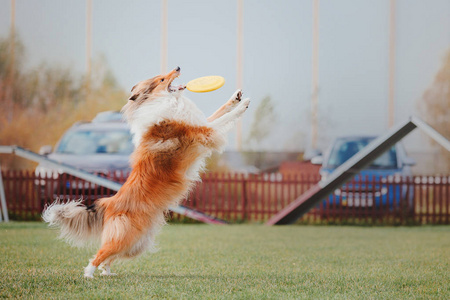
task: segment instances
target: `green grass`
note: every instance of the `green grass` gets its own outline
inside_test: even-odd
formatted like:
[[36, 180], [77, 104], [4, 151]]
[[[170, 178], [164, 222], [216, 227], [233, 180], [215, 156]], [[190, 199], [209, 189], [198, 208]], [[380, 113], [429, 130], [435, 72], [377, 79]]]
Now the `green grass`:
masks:
[[46, 228], [44, 224], [33, 222], [0, 224], [0, 298], [79, 298], [124, 299], [128, 298], [211, 299], [295, 299], [302, 298], [325, 299], [386, 299], [415, 298], [450, 299], [450, 227], [351, 227], [297, 226], [270, 227], [258, 225], [211, 226], [205, 225], [168, 225], [159, 237], [160, 249], [158, 253], [145, 255], [137, 259], [113, 265], [113, 271], [119, 274], [115, 277], [100, 277], [97, 271], [94, 279], [89, 280], [82, 277], [84, 267], [96, 250], [72, 248], [56, 238], [58, 232]]

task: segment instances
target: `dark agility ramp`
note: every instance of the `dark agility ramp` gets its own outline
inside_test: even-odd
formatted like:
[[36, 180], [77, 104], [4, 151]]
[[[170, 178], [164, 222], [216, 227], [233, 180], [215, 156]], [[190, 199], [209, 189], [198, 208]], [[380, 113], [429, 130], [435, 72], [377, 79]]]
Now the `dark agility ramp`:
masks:
[[376, 139], [335, 170], [325, 181], [321, 181], [315, 185], [270, 219], [266, 224], [269, 225], [277, 225], [292, 224], [300, 218], [337, 188], [341, 186], [387, 150], [416, 128], [419, 128], [450, 152], [450, 142], [431, 127], [417, 117], [410, 117], [410, 119], [396, 126], [383, 135]]

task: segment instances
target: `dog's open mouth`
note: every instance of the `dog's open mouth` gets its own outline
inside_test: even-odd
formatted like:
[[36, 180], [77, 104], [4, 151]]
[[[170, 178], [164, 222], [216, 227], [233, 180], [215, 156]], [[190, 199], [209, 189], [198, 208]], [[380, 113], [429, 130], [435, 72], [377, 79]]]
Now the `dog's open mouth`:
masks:
[[168, 92], [175, 92], [184, 90], [186, 87], [186, 85], [182, 84], [174, 84], [174, 81], [176, 78], [170, 82], [167, 88]]

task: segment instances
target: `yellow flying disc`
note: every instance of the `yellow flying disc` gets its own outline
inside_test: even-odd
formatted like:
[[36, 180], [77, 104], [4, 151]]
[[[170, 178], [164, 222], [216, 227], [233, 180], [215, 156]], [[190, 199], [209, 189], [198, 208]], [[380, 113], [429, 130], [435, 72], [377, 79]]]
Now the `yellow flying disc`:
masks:
[[186, 84], [186, 88], [190, 91], [200, 93], [213, 91], [218, 89], [224, 85], [225, 81], [224, 77], [218, 76], [204, 76], [206, 77], [202, 77], [192, 80]]

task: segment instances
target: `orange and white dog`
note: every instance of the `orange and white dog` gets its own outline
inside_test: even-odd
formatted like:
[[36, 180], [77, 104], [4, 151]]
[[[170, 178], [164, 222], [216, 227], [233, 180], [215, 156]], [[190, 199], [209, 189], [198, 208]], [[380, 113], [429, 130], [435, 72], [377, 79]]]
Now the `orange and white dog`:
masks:
[[110, 266], [113, 261], [120, 258], [131, 258], [155, 247], [155, 237], [165, 222], [165, 212], [173, 205], [177, 205], [188, 193], [196, 181], [200, 180], [199, 171], [205, 166], [205, 160], [213, 150], [221, 150], [225, 144], [226, 134], [249, 106], [249, 99], [241, 100], [241, 90], [236, 91], [230, 99], [212, 115], [208, 119], [183, 93], [185, 86], [171, 86], [172, 81], [180, 75], [180, 67], [166, 74], [140, 82], [133, 87], [128, 103], [123, 107], [122, 111], [130, 126], [136, 151], [131, 156], [132, 172], [120, 190], [114, 196], [96, 200], [92, 206], [86, 207], [79, 200], [62, 203], [57, 201], [46, 208], [43, 213], [43, 219], [50, 224], [61, 228], [61, 236], [73, 245], [81, 246], [93, 241], [101, 241], [101, 247], [85, 269], [84, 277], [92, 278], [97, 267], [103, 270], [102, 275], [114, 275], [110, 270]]

